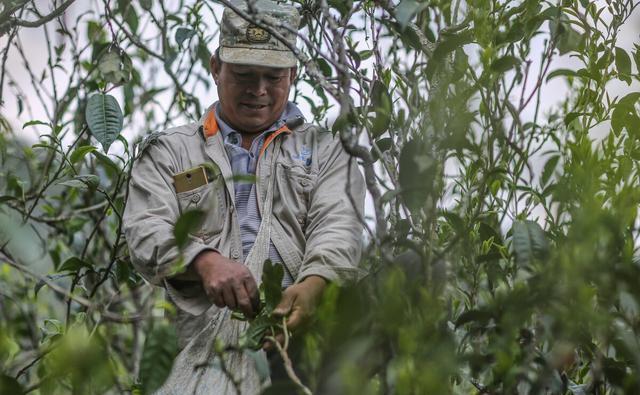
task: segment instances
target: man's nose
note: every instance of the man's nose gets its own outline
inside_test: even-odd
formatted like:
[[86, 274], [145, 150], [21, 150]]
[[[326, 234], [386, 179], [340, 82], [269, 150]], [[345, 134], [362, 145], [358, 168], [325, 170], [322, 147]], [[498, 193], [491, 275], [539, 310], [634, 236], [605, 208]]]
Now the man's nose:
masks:
[[257, 96], [261, 96], [266, 94], [267, 92], [267, 85], [268, 81], [264, 77], [256, 76], [256, 77], [252, 82], [252, 83], [248, 85], [247, 90], [247, 92], [253, 95]]

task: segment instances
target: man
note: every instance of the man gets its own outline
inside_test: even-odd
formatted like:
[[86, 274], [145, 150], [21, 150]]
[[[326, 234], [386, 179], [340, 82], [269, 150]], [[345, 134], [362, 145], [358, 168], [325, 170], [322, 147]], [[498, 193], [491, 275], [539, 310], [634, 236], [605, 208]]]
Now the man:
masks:
[[[258, 304], [258, 290], [263, 262], [268, 259], [283, 265], [285, 270], [283, 299], [273, 313], [287, 317], [287, 326], [293, 331], [309, 319], [327, 283], [357, 279], [362, 230], [360, 219], [364, 198], [364, 183], [355, 163], [332, 134], [305, 123], [299, 109], [287, 99], [297, 71], [295, 57], [288, 47], [262, 28], [248, 22], [229, 9], [224, 9], [219, 48], [211, 59], [211, 69], [220, 100], [210, 107], [200, 122], [167, 130], [148, 138], [132, 173], [124, 227], [134, 265], [147, 280], [165, 288], [170, 299], [177, 307], [176, 325], [181, 348], [171, 373], [160, 393], [235, 394], [235, 386], [239, 381], [241, 393], [257, 393], [261, 385], [252, 359], [246, 353], [231, 351], [225, 353], [224, 363], [215, 362], [214, 338], [221, 344], [234, 346], [247, 324], [230, 318], [231, 310], [240, 310], [248, 316], [255, 315]], [[276, 29], [291, 45], [295, 45], [300, 16], [294, 7], [261, 0], [254, 3], [260, 17], [289, 26]], [[202, 210], [203, 222], [179, 249], [174, 237], [174, 227], [181, 214], [192, 210]], [[248, 11], [246, 4], [240, 4], [241, 9]]]

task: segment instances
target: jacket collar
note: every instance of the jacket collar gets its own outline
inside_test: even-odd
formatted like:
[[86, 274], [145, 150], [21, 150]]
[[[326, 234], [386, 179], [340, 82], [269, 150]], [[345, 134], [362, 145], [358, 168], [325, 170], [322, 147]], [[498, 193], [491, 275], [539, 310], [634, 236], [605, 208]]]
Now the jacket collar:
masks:
[[[269, 128], [264, 131], [269, 132], [280, 132], [285, 131], [290, 133], [294, 129], [304, 124], [305, 120], [303, 115], [299, 108], [294, 103], [289, 101], [282, 114], [278, 120]], [[219, 102], [216, 102], [210, 106], [204, 115], [201, 119], [202, 131], [205, 140], [210, 137], [215, 136], [218, 132], [222, 132], [223, 138], [234, 130], [216, 115], [216, 111], [219, 106]]]

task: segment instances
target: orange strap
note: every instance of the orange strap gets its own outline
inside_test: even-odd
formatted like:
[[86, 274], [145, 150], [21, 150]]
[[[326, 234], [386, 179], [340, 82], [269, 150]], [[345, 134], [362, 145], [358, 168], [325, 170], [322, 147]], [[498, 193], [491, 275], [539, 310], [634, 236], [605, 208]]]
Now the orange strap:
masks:
[[217, 123], [215, 115], [215, 110], [211, 109], [208, 113], [204, 122], [204, 133], [205, 139], [213, 136], [217, 133], [219, 129]]
[[[204, 123], [204, 127], [203, 131], [205, 139], [213, 136], [218, 133], [219, 129], [216, 119], [215, 114], [215, 110], [211, 109], [208, 113], [205, 119]], [[259, 154], [259, 158], [261, 157], [270, 143], [279, 135], [283, 133], [291, 133], [291, 131], [286, 124], [271, 134], [266, 138], [264, 143]]]
[[286, 124], [268, 136], [265, 140], [260, 152], [258, 159], [262, 156], [269, 144], [279, 135], [283, 133], [291, 133], [291, 130], [288, 128]]

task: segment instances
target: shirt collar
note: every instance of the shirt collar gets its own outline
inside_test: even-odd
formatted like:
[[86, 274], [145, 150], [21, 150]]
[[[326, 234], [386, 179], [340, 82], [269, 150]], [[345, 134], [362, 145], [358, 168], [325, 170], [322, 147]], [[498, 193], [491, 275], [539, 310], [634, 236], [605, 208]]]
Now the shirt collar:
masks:
[[[279, 118], [268, 128], [264, 130], [262, 134], [273, 132], [279, 129], [287, 122], [297, 118], [304, 118], [303, 114], [294, 102], [289, 101]], [[239, 133], [224, 121], [219, 115], [221, 111], [219, 102], [215, 102], [212, 106], [210, 110], [215, 109], [214, 114], [218, 129], [222, 134], [223, 139], [225, 140], [233, 133]]]

